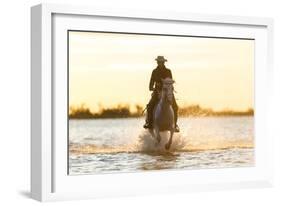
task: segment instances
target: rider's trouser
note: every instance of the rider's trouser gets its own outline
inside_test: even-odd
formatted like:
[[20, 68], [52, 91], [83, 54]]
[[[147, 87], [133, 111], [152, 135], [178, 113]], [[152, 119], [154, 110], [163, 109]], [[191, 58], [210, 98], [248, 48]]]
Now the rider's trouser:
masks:
[[[158, 102], [159, 98], [158, 96], [158, 92], [157, 91], [153, 91], [152, 96], [151, 94], [151, 98], [148, 104], [147, 105], [147, 110], [146, 123], [149, 123], [147, 124], [152, 125], [153, 119], [153, 112], [154, 108]], [[177, 104], [175, 100], [175, 98], [173, 95], [172, 106], [174, 113], [174, 119], [175, 125], [177, 124], [178, 114], [178, 108]]]

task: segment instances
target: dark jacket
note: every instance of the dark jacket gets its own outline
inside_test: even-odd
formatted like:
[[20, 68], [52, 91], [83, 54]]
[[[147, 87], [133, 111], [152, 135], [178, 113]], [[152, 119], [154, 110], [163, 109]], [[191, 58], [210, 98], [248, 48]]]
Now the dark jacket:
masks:
[[[162, 86], [162, 82], [161, 79], [170, 78], [172, 79], [172, 75], [171, 70], [165, 67], [160, 67], [158, 66], [157, 68], [153, 70], [151, 76], [149, 86], [149, 90], [152, 91], [155, 89], [158, 90], [160, 90]], [[155, 84], [155, 88], [154, 86]]]

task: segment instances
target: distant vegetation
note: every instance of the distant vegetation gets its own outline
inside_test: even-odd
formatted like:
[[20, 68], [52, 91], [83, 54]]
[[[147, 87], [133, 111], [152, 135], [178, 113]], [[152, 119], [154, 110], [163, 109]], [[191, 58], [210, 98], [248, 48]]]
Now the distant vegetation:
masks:
[[254, 115], [254, 110], [251, 108], [245, 111], [236, 111], [229, 109], [227, 109], [219, 111], [213, 111], [212, 109], [208, 108], [201, 108], [200, 105], [192, 105], [188, 106], [179, 108], [179, 116], [250, 116]]
[[[121, 104], [114, 107], [106, 108], [100, 108], [99, 112], [94, 113], [90, 111], [90, 109], [83, 104], [81, 105], [76, 107], [72, 106], [70, 107], [69, 112], [69, 118], [74, 119], [79, 119], [102, 118], [120, 118], [139, 117], [144, 116], [143, 112], [144, 108], [140, 105], [135, 105], [134, 108], [134, 112], [132, 112], [130, 108], [131, 108], [130, 105], [121, 105]], [[211, 109], [205, 108], [201, 108], [200, 105], [190, 105], [188, 106], [180, 107], [178, 112], [180, 117], [181, 116], [187, 117], [192, 116], [249, 116], [254, 115], [254, 111], [251, 107], [246, 111], [234, 111], [229, 109], [218, 111], [214, 111]]]

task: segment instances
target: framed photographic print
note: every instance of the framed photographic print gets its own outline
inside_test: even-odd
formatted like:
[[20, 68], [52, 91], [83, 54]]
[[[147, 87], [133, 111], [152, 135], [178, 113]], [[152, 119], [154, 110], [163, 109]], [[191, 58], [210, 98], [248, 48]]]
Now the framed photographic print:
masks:
[[31, 8], [32, 69], [31, 104], [32, 111], [31, 192], [33, 198], [42, 201], [104, 197], [141, 194], [197, 191], [272, 186], [272, 144], [273, 138], [270, 132], [270, 116], [268, 112], [271, 103], [272, 67], [272, 35], [273, 21], [268, 18], [203, 15], [169, 12], [164, 13], [143, 11], [104, 9], [48, 4], [42, 4]]

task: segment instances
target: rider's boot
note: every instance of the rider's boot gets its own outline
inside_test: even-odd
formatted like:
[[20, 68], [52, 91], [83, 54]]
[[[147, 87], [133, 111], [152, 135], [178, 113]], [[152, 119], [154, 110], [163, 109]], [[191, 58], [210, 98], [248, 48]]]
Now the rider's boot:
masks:
[[152, 129], [152, 125], [147, 122], [142, 126], [146, 129]]

